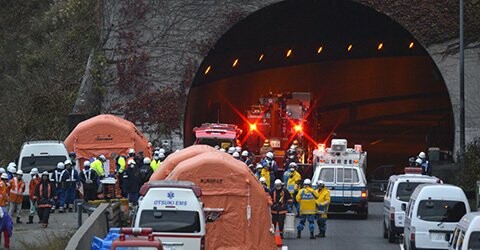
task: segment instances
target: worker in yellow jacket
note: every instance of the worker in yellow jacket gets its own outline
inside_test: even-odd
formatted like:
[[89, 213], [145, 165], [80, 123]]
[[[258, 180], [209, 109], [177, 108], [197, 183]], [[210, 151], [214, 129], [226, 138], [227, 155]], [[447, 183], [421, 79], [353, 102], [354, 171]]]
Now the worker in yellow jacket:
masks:
[[266, 183], [266, 187], [270, 190], [271, 190], [271, 177], [270, 172], [268, 168], [268, 167], [263, 166], [262, 170], [261, 168], [260, 176], [265, 178]]
[[97, 176], [101, 179], [104, 177], [104, 173], [103, 164], [106, 160], [106, 158], [104, 155], [100, 155], [96, 160], [91, 163], [90, 168], [96, 172]]
[[297, 238], [301, 238], [301, 233], [303, 230], [306, 222], [308, 219], [310, 235], [310, 239], [315, 239], [314, 233], [315, 215], [317, 212], [316, 202], [318, 195], [316, 191], [311, 187], [311, 183], [310, 179], [305, 179], [303, 183], [303, 188], [299, 190], [298, 194], [296, 195], [296, 199], [300, 206], [300, 221], [297, 227]]
[[[302, 177], [301, 176], [298, 172], [295, 167], [297, 165], [294, 163], [290, 165], [288, 178], [286, 182], [286, 188], [292, 197], [295, 197], [298, 192], [299, 191]], [[288, 211], [291, 213], [293, 211], [293, 207], [295, 207], [295, 210], [298, 218], [299, 214], [299, 203], [294, 199], [293, 203], [289, 203], [288, 206]]]
[[327, 188], [322, 180], [318, 180], [320, 181], [317, 181], [318, 188], [317, 195], [318, 193], [318, 198], [316, 199], [317, 211], [316, 220], [317, 218], [317, 224], [319, 228], [319, 234], [315, 236], [317, 237], [324, 238], [325, 236], [327, 225], [326, 226], [328, 209], [330, 204], [330, 190]]

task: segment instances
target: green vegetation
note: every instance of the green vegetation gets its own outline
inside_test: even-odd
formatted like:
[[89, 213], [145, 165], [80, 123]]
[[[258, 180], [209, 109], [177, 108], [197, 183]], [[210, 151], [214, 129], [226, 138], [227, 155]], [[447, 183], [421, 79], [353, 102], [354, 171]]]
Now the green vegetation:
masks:
[[73, 106], [90, 51], [98, 45], [98, 30], [96, 18], [97, 1], [89, 0], [52, 0], [48, 1], [34, 0], [24, 0], [20, 1], [3, 1], [0, 10], [0, 107], [4, 113], [0, 123], [0, 165], [4, 165], [16, 157], [23, 141], [42, 139], [64, 139], [68, 133], [67, 122], [67, 117]]

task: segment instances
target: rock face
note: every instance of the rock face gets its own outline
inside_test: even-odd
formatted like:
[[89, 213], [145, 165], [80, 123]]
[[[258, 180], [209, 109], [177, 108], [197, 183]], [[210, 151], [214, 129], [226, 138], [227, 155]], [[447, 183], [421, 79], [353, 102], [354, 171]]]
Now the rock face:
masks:
[[[100, 24], [104, 55], [109, 63], [104, 69], [104, 96], [101, 102], [102, 111], [122, 115], [142, 126], [152, 141], [157, 142], [161, 139], [171, 140], [173, 148], [183, 146], [183, 119], [189, 88], [202, 61], [219, 38], [234, 25], [252, 13], [268, 6], [281, 2], [277, 0], [210, 0], [206, 1], [188, 0], [162, 0], [158, 1], [138, 0], [122, 1], [104, 0], [99, 3], [100, 13]], [[390, 17], [408, 30], [428, 51], [437, 65], [447, 85], [454, 108], [456, 127], [458, 123], [458, 50], [454, 44], [458, 33], [458, 1], [439, 1], [433, 0], [421, 1], [413, 5], [409, 0], [357, 0], [353, 2], [368, 6]], [[465, 74], [466, 86], [466, 108], [467, 142], [475, 136], [480, 135], [480, 99], [474, 97], [475, 93], [479, 93], [480, 69], [480, 47], [478, 43], [480, 31], [480, 0], [468, 0], [465, 7], [466, 39], [470, 45], [466, 52]], [[298, 0], [298, 4], [307, 3], [310, 0]]]

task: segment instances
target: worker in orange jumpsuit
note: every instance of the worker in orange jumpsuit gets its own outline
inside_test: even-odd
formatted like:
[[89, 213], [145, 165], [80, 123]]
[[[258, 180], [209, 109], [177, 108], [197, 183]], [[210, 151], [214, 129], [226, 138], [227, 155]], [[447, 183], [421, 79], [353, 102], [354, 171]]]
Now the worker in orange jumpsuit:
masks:
[[31, 173], [30, 171], [31, 179], [29, 183], [29, 193], [30, 205], [29, 220], [26, 224], [32, 224], [33, 222], [34, 215], [37, 214], [37, 205], [34, 199], [34, 194], [36, 186], [40, 183], [40, 181], [39, 172], [37, 168], [32, 168]]
[[23, 194], [25, 190], [25, 184], [22, 179], [23, 174], [23, 170], [18, 170], [15, 175], [10, 181], [10, 192], [9, 215], [13, 218], [15, 214], [16, 216], [16, 223], [18, 224], [22, 224], [21, 219], [20, 221], [21, 212], [21, 208], [23, 200]]
[[4, 173], [1, 174], [0, 187], [0, 206], [1, 208], [5, 208], [7, 206], [8, 202], [8, 174]]

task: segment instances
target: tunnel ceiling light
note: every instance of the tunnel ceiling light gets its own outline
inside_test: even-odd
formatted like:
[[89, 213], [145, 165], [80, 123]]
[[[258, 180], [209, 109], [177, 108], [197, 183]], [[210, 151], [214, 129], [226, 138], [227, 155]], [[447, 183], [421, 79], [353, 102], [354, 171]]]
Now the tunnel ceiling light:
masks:
[[287, 58], [291, 56], [293, 52], [292, 49], [289, 49], [286, 54], [286, 56]]
[[377, 48], [378, 50], [382, 50], [383, 48], [383, 43], [379, 43]]
[[412, 49], [414, 46], [414, 42], [412, 42], [414, 41], [410, 42], [409, 47], [409, 49]]
[[210, 71], [211, 70], [211, 66], [208, 66], [205, 71], [204, 74], [207, 75]]
[[263, 52], [259, 57], [258, 60], [259, 62], [263, 60], [264, 56]]
[[350, 44], [349, 45], [347, 49], [348, 53], [349, 52], [352, 50], [353, 46], [354, 45]]
[[237, 59], [235, 59], [232, 65], [232, 68], [237, 66], [237, 65], [239, 61], [238, 57]]
[[323, 48], [323, 46], [320, 46], [317, 50], [317, 54], [320, 54], [322, 52]]

